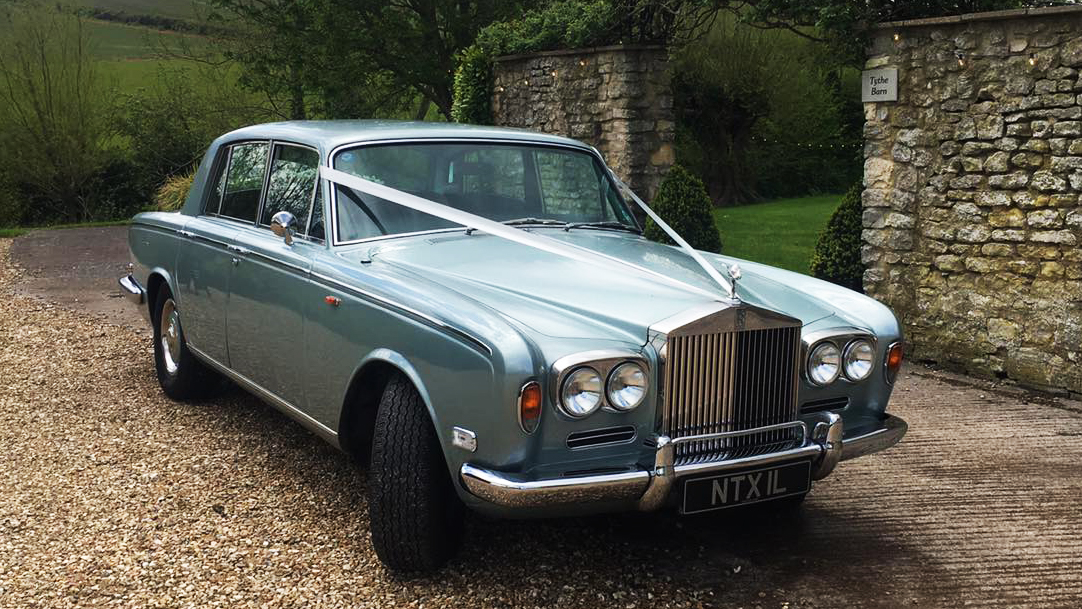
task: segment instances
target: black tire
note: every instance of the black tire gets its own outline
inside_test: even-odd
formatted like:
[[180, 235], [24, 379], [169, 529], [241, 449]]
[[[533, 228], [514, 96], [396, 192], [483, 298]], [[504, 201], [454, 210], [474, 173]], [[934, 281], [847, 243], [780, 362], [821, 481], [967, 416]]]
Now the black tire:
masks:
[[[152, 312], [153, 340], [156, 371], [159, 382], [165, 394], [173, 400], [184, 401], [206, 396], [214, 388], [220, 386], [220, 378], [193, 355], [187, 347], [175, 302], [167, 285], [163, 283], [158, 291]], [[172, 340], [162, 341], [169, 329], [169, 318], [174, 317], [175, 335]], [[167, 345], [173, 344], [172, 349]]]
[[464, 508], [455, 492], [436, 433], [423, 401], [410, 381], [397, 373], [388, 383], [383, 393], [376, 416], [368, 484], [370, 525], [373, 546], [380, 559], [389, 569], [406, 572], [422, 572], [436, 570], [456, 553], [461, 543], [464, 519]]

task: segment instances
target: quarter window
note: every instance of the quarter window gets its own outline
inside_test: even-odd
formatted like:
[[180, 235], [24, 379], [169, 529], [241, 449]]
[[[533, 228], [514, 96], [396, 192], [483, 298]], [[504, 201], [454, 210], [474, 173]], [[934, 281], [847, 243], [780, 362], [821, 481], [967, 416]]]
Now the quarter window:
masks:
[[259, 224], [269, 225], [274, 214], [280, 211], [289, 211], [297, 220], [299, 229], [303, 231], [308, 219], [312, 203], [318, 171], [319, 154], [311, 149], [287, 145], [275, 145], [268, 182], [267, 197]]
[[267, 159], [268, 143], [249, 143], [233, 146], [230, 158], [219, 215], [251, 222], [255, 221], [261, 194]]

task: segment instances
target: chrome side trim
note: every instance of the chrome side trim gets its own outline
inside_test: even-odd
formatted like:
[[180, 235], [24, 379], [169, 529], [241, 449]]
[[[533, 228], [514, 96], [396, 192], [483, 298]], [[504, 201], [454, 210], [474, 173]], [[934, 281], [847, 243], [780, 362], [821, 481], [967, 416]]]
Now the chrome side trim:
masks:
[[341, 448], [337, 433], [302, 411], [249, 379], [243, 375], [225, 366], [197, 348], [188, 343], [187, 348], [201, 360], [245, 389], [295, 421], [316, 434], [337, 448]]
[[908, 424], [899, 417], [887, 414], [880, 427], [866, 433], [845, 439], [840, 459], [842, 461], [860, 457], [887, 449], [898, 443], [907, 432]]
[[389, 308], [454, 336], [465, 342], [484, 354], [490, 356], [494, 353], [493, 349], [481, 339], [442, 320], [376, 294], [362, 290], [320, 273], [312, 272], [310, 276], [324, 284], [354, 295], [370, 302]]

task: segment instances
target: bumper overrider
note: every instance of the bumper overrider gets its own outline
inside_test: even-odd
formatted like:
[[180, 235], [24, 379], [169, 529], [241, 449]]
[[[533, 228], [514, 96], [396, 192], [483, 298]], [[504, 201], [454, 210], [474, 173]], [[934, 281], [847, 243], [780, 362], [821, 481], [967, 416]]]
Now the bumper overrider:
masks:
[[[462, 466], [460, 476], [466, 489], [480, 499], [505, 508], [554, 508], [605, 502], [632, 502], [642, 511], [656, 510], [665, 504], [678, 480], [686, 477], [728, 473], [789, 462], [810, 461], [812, 477], [816, 481], [830, 474], [839, 462], [884, 450], [899, 442], [907, 430], [907, 423], [898, 417], [887, 415], [875, 426], [863, 427], [846, 438], [841, 417], [834, 413], [822, 413], [810, 422], [800, 421], [735, 432], [707, 434], [673, 439], [663, 436], [657, 438], [654, 468], [591, 475], [571, 476], [536, 480], [483, 468], [467, 463]], [[688, 442], [730, 439], [741, 436], [791, 428], [801, 430], [802, 438], [797, 447], [773, 453], [716, 461], [675, 464], [676, 445]]]

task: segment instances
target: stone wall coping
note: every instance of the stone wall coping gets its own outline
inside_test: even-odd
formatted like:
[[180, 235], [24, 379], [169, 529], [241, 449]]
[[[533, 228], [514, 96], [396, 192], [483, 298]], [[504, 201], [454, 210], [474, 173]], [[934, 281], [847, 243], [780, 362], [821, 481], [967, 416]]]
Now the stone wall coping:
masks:
[[873, 29], [892, 29], [914, 27], [959, 24], [963, 23], [1034, 17], [1045, 17], [1066, 14], [1082, 13], [1082, 5], [1073, 5], [1071, 6], [1059, 6], [1032, 8], [1013, 9], [928, 18], [893, 21], [876, 24]]
[[493, 61], [498, 62], [514, 61], [528, 58], [552, 56], [591, 55], [605, 52], [620, 51], [663, 50], [667, 47], [663, 45], [642, 44], [622, 45], [613, 45], [594, 47], [587, 47], [575, 49], [566, 49], [501, 56], [494, 58]]

